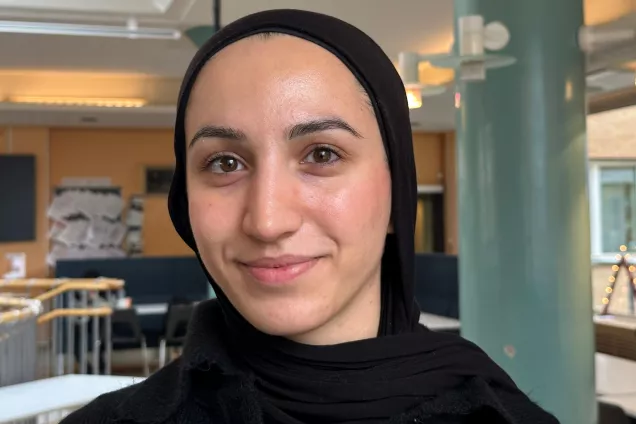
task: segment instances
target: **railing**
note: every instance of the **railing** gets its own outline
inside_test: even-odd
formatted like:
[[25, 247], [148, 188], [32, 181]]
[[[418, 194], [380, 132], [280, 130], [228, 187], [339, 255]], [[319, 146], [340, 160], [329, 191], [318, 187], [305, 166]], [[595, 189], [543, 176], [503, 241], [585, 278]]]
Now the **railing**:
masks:
[[[110, 374], [111, 360], [111, 317], [114, 300], [123, 295], [124, 281], [100, 278], [96, 279], [46, 279], [0, 280], [0, 387], [52, 376], [74, 373], [87, 374], [89, 360], [89, 324], [91, 328], [91, 351], [93, 356], [90, 362], [93, 374]], [[104, 343], [104, 369], [100, 371], [100, 352]], [[98, 291], [107, 294], [103, 305], [98, 304]], [[100, 333], [100, 326], [102, 319], [104, 327]], [[33, 291], [42, 292], [33, 297]], [[76, 358], [80, 366], [76, 371]]]
[[37, 327], [37, 317], [41, 314], [42, 306], [40, 300], [35, 300], [6, 297], [0, 297], [0, 387], [30, 381], [36, 379], [37, 354], [36, 349]]

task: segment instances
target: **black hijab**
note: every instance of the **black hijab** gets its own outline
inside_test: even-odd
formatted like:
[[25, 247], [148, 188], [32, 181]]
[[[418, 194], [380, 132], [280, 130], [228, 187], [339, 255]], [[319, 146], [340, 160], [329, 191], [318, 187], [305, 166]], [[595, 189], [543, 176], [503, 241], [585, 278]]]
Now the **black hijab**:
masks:
[[428, 402], [432, 402], [471, 382], [517, 394], [517, 389], [509, 377], [476, 346], [460, 338], [433, 332], [419, 325], [419, 309], [414, 299], [414, 230], [417, 198], [411, 127], [404, 86], [391, 61], [371, 38], [356, 28], [338, 19], [317, 13], [293, 10], [272, 10], [251, 15], [229, 24], [216, 34], [198, 51], [185, 75], [179, 98], [175, 134], [176, 167], [169, 197], [169, 211], [176, 230], [186, 243], [197, 253], [197, 248], [190, 226], [186, 185], [186, 158], [185, 117], [189, 96], [198, 74], [210, 58], [229, 44], [258, 33], [274, 32], [292, 35], [322, 46], [341, 60], [358, 80], [370, 97], [388, 157], [392, 179], [392, 218], [395, 233], [387, 237], [382, 263], [382, 289], [381, 320], [377, 338], [331, 346], [307, 346], [259, 332], [241, 316], [209, 274], [209, 279], [217, 295], [223, 319], [209, 322], [205, 330], [209, 350], [220, 356], [232, 357], [239, 370], [252, 381], [261, 410], [267, 419], [282, 423], [360, 423], [381, 422]]

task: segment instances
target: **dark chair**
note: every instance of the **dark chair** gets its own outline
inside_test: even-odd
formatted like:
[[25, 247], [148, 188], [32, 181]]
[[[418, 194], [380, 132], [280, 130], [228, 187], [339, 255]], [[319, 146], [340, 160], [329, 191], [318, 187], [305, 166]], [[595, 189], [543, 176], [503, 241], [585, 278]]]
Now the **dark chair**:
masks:
[[142, 332], [138, 316], [134, 308], [123, 309], [115, 310], [111, 318], [111, 339], [113, 348], [117, 347], [124, 348], [132, 346], [139, 346], [141, 349], [144, 373], [145, 377], [149, 375], [149, 366], [147, 346], [145, 337]]
[[170, 304], [168, 308], [166, 322], [165, 334], [160, 340], [159, 365], [162, 368], [166, 362], [166, 351], [168, 346], [174, 347], [175, 346], [182, 347], [185, 340], [188, 325], [195, 305], [191, 303], [189, 304]]
[[458, 257], [453, 255], [439, 254], [416, 254], [415, 259], [415, 294], [418, 304], [423, 312], [451, 318], [459, 319], [459, 287], [458, 264]]
[[616, 405], [606, 403], [602, 402], [599, 402], [598, 405], [599, 420], [598, 421], [599, 424], [630, 424], [631, 422], [623, 410], [623, 409]]

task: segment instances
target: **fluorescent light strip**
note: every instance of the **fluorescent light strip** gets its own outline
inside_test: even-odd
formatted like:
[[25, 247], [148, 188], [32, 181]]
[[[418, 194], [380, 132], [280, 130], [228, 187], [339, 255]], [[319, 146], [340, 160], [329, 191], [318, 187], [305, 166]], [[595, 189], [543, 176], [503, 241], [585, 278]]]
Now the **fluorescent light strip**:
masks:
[[82, 36], [105, 37], [139, 39], [166, 39], [175, 40], [181, 38], [181, 31], [173, 29], [163, 28], [146, 28], [130, 29], [126, 27], [94, 25], [71, 24], [65, 23], [27, 22], [17, 21], [0, 21], [0, 33], [38, 34], [39, 35], [61, 35]]
[[68, 106], [78, 106], [120, 108], [137, 108], [145, 106], [147, 102], [142, 99], [128, 99], [106, 98], [83, 98], [61, 97], [20, 96], [15, 96], [7, 99], [12, 103], [43, 105]]

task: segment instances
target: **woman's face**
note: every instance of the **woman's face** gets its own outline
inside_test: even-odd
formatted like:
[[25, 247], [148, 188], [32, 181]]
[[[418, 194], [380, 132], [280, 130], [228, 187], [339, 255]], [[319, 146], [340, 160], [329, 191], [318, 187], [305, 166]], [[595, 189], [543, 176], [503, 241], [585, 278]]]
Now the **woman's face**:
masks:
[[186, 116], [187, 182], [190, 219], [196, 243], [205, 267], [238, 311], [254, 326], [265, 333], [283, 336], [306, 344], [332, 344], [376, 336], [380, 307], [380, 264], [386, 235], [390, 225], [391, 186], [389, 169], [376, 119], [364, 93], [349, 70], [333, 55], [317, 45], [295, 37], [278, 35], [269, 37], [257, 36], [238, 41], [222, 50], [203, 68], [192, 90]]

